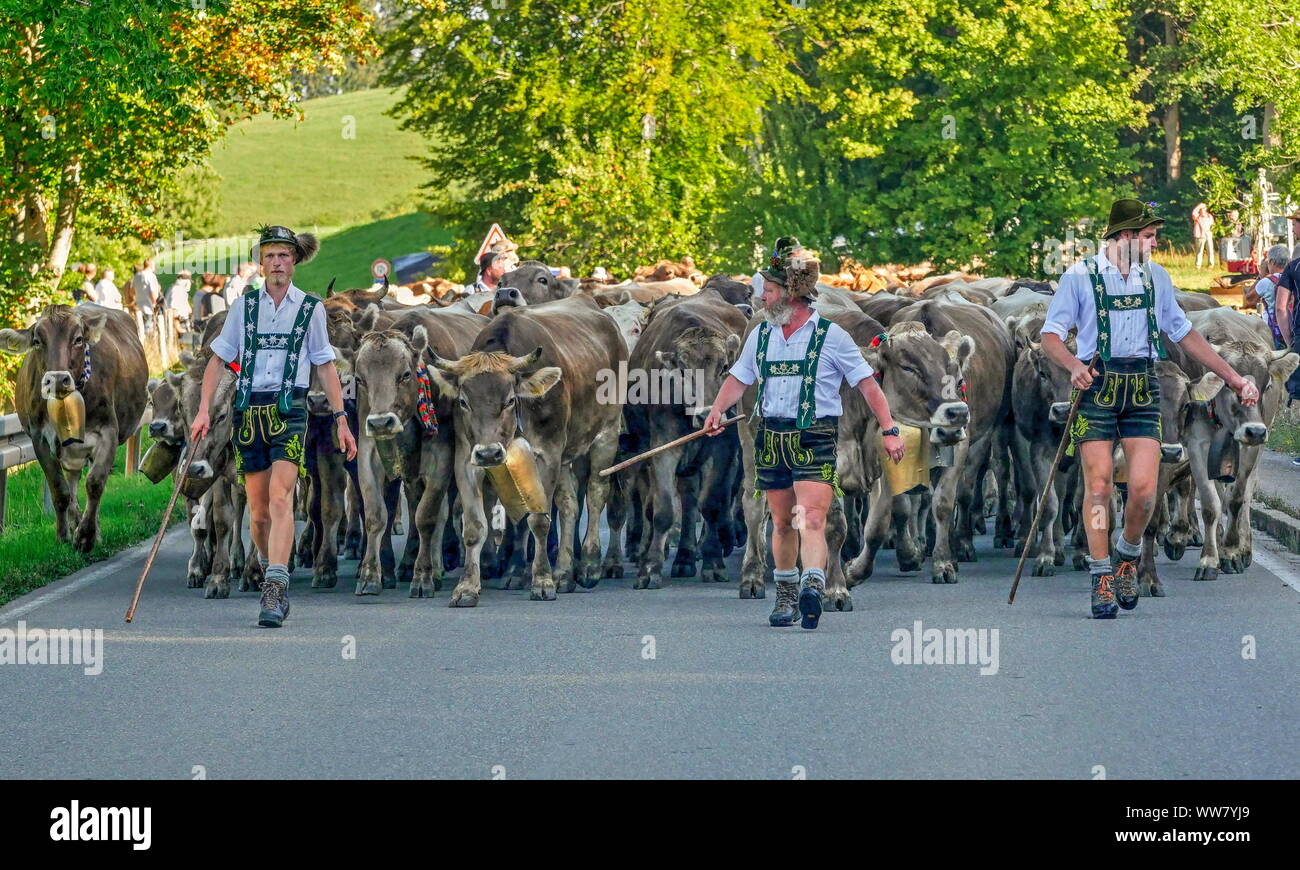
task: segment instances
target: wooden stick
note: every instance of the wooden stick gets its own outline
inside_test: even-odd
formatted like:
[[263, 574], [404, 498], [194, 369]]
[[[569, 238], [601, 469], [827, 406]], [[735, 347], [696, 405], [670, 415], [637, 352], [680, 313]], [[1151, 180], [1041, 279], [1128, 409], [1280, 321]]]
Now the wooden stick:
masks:
[[[1069, 439], [1071, 425], [1076, 415], [1085, 390], [1078, 390], [1069, 410], [1065, 424], [1065, 430], [1060, 441], [1047, 478], [1046, 484], [1039, 498], [1035, 514], [1026, 537], [1025, 545], [1020, 556], [1007, 603], [1013, 605], [1029, 549], [1033, 546], [1037, 528], [1038, 528], [1046, 502], [1054, 484], [1054, 479]], [[1096, 362], [1095, 356], [1089, 367], [1095, 377], [1097, 373], [1091, 368]]]
[[[603, 477], [608, 476], [629, 466], [707, 434], [709, 430], [701, 429], [637, 455], [599, 472], [599, 476]], [[719, 430], [739, 421], [743, 417], [739, 415], [719, 422]]]
[[125, 617], [127, 624], [132, 622], [140, 599], [145, 581], [155, 559], [168, 526], [169, 520], [180, 491], [188, 472], [193, 457], [196, 451], [197, 443], [187, 452], [185, 459], [176, 477], [174, 488], [166, 508], [162, 522], [144, 566]]

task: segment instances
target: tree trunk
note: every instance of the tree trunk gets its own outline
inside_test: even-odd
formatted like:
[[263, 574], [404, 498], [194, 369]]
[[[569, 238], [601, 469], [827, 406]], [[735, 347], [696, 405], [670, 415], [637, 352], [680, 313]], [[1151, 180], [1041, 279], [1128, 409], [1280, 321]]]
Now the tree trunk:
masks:
[[1281, 138], [1276, 127], [1276, 119], [1277, 111], [1275, 102], [1269, 101], [1264, 104], [1262, 131], [1264, 142], [1266, 148], [1275, 148], [1280, 146]]
[[1165, 136], [1166, 158], [1166, 178], [1168, 183], [1172, 184], [1178, 181], [1181, 176], [1181, 135], [1180, 108], [1179, 103], [1175, 102], [1166, 107], [1163, 119], [1163, 125]]
[[55, 222], [51, 235], [49, 252], [45, 266], [51, 272], [50, 285], [52, 290], [57, 288], [63, 275], [71, 248], [78, 204], [83, 189], [80, 176], [81, 164], [79, 158], [74, 158], [63, 170], [60, 184], [59, 201]]

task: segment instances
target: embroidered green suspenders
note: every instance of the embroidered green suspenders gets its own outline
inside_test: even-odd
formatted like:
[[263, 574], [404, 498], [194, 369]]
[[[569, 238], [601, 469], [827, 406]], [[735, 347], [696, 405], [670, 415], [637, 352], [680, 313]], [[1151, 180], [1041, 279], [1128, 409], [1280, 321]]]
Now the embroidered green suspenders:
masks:
[[283, 416], [292, 410], [293, 390], [302, 348], [311, 318], [320, 299], [305, 294], [290, 333], [263, 333], [258, 330], [259, 293], [247, 293], [242, 298], [244, 305], [244, 330], [239, 374], [237, 382], [234, 409], [242, 411], [249, 409], [256, 354], [261, 350], [286, 350], [285, 358], [277, 400], [277, 408]]
[[766, 382], [769, 377], [801, 377], [799, 397], [799, 412], [796, 419], [796, 428], [801, 429], [809, 428], [816, 419], [815, 389], [817, 368], [820, 352], [831, 324], [827, 319], [818, 315], [813, 334], [809, 340], [806, 355], [801, 359], [767, 361], [766, 356], [772, 325], [766, 321], [759, 325], [759, 334], [756, 352], [756, 359], [758, 374], [758, 390], [755, 411], [761, 417]]
[[1097, 350], [1103, 360], [1111, 360], [1110, 311], [1126, 311], [1146, 308], [1149, 340], [1161, 360], [1167, 358], [1157, 322], [1154, 287], [1149, 266], [1143, 269], [1143, 293], [1107, 294], [1103, 278], [1098, 271], [1096, 261], [1089, 257], [1084, 261], [1092, 284], [1098, 329]]

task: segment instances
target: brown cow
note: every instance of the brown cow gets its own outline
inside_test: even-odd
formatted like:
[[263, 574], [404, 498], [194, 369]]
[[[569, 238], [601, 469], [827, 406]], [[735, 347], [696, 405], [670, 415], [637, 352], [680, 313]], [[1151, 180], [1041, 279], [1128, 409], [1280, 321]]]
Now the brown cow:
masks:
[[[127, 313], [93, 305], [45, 307], [33, 325], [24, 330], [0, 329], [0, 350], [14, 354], [25, 354], [16, 381], [16, 409], [21, 425], [33, 443], [36, 457], [47, 480], [56, 514], [56, 529], [59, 541], [70, 541], [79, 552], [90, 553], [99, 538], [98, 510], [107, 478], [112, 469], [117, 447], [137, 431], [147, 399], [148, 369], [133, 319]], [[61, 444], [47, 409], [47, 400], [67, 398], [78, 393], [86, 405], [83, 439]], [[87, 502], [84, 514], [80, 511], [76, 490], [85, 465], [91, 465], [86, 484]]]
[[[580, 565], [575, 569], [572, 551], [580, 505], [566, 474], [574, 461], [589, 459], [592, 469], [607, 468], [616, 452], [622, 412], [621, 395], [605, 402], [598, 394], [598, 385], [627, 360], [627, 350], [615, 322], [589, 296], [579, 296], [503, 312], [476, 336], [470, 352], [455, 360], [434, 357], [436, 383], [455, 403], [456, 483], [463, 510], [464, 575], [453, 592], [450, 606], [475, 606], [481, 593], [480, 556], [487, 530], [482, 497], [486, 467], [503, 463], [507, 447], [520, 432], [532, 446], [545, 503], [544, 511], [527, 513], [527, 521], [535, 543], [530, 597], [535, 600], [555, 600], [556, 590], [573, 591], [575, 582], [589, 589], [600, 580], [599, 518], [608, 493], [608, 480], [592, 474], [586, 491], [588, 520]], [[554, 573], [546, 550], [553, 503], [560, 509], [559, 552]]]

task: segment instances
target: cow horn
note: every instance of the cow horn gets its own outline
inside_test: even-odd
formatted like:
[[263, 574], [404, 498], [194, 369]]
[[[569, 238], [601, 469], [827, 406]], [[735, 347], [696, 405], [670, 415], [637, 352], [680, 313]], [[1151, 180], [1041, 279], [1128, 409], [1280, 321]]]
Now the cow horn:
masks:
[[327, 298], [331, 296], [333, 291], [334, 286], [336, 281], [336, 276], [331, 278], [331, 280], [327, 286], [325, 297]]
[[543, 349], [539, 346], [532, 352], [524, 356], [520, 356], [514, 357], [508, 368], [509, 372], [518, 372], [536, 364], [541, 357]]
[[386, 294], [389, 287], [389, 277], [386, 271], [382, 278], [382, 286]]
[[449, 360], [441, 357], [430, 347], [427, 352], [435, 368], [450, 373], [455, 373], [456, 369], [457, 361]]

